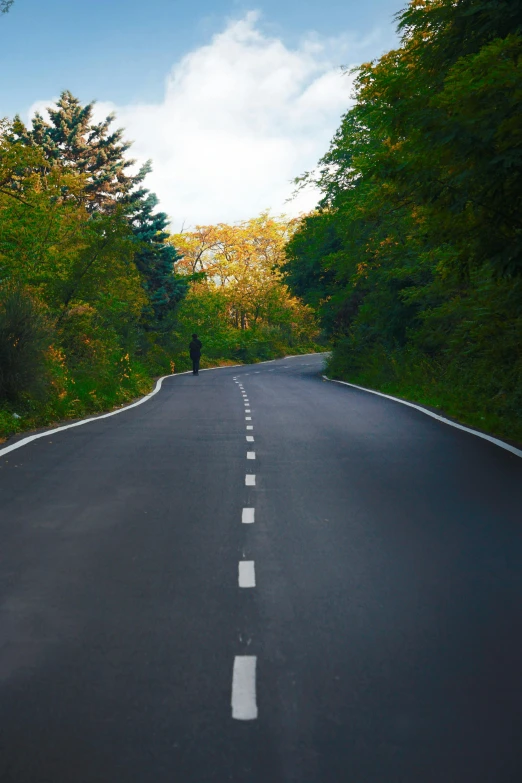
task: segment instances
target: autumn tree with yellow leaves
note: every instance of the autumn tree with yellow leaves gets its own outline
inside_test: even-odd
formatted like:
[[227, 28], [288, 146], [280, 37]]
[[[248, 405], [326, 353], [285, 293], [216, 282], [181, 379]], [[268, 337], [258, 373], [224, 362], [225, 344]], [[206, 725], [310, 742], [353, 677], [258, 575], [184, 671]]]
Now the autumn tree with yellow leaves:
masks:
[[291, 294], [283, 279], [281, 266], [284, 261], [284, 247], [295, 230], [298, 221], [284, 216], [274, 217], [265, 212], [255, 218], [233, 224], [220, 223], [208, 226], [196, 226], [193, 230], [171, 235], [170, 240], [182, 257], [177, 266], [178, 273], [184, 273], [192, 279], [191, 289], [177, 314], [180, 339], [195, 329], [204, 333], [207, 349], [206, 355], [216, 358], [243, 359], [267, 358], [285, 353], [290, 348], [295, 351], [313, 349], [317, 335], [317, 326], [311, 309]]

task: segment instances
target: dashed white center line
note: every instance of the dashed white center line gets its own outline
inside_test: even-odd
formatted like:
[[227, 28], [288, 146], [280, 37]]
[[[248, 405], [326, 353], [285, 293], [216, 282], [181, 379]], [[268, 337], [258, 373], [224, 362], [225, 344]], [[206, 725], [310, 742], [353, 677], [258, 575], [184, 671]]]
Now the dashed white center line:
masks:
[[256, 586], [255, 577], [255, 568], [254, 561], [239, 561], [238, 578], [238, 583], [240, 588], [252, 588]]
[[254, 451], [247, 451], [247, 459], [253, 460], [256, 459], [256, 456]]
[[251, 410], [249, 408], [245, 408], [245, 413], [251, 413]]
[[254, 524], [255, 509], [253, 508], [242, 508], [242, 524]]
[[249, 435], [246, 436], [246, 441], [249, 442], [254, 442], [254, 437]]
[[252, 419], [252, 417], [250, 416], [245, 416], [245, 420], [247, 421], [251, 421]]
[[253, 425], [246, 425], [246, 429], [249, 430], [253, 430]]
[[246, 474], [245, 477], [245, 485], [248, 486], [255, 486], [256, 484], [256, 478], [255, 474]]
[[255, 720], [258, 716], [258, 712], [256, 696], [256, 670], [257, 656], [235, 656], [233, 670], [231, 708], [232, 706], [232, 718], [239, 720]]

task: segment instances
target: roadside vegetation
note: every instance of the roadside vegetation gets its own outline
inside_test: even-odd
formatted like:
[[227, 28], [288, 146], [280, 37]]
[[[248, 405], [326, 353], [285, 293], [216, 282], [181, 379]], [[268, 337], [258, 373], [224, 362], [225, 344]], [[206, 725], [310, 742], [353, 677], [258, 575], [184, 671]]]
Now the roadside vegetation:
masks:
[[323, 329], [333, 345], [329, 375], [437, 407], [467, 423], [517, 441], [522, 441], [522, 3], [509, 0], [412, 0], [398, 16], [401, 47], [356, 70], [355, 104], [346, 114], [317, 170], [297, 180], [298, 187], [314, 181], [323, 193], [318, 209], [303, 219], [287, 245], [286, 279], [292, 291], [317, 311]]
[[[117, 407], [150, 390], [154, 377], [189, 368], [187, 347], [192, 331], [200, 331], [204, 346], [204, 366], [250, 361], [314, 349], [317, 328], [312, 311], [289, 293], [279, 273], [289, 222], [264, 216], [245, 225], [208, 227], [172, 238], [167, 231], [168, 217], [158, 209], [157, 198], [142, 185], [151, 164], [133, 173], [134, 161], [128, 157], [122, 130], [112, 129], [113, 116], [97, 124], [93, 120], [93, 104], [83, 105], [70, 93], [65, 91], [47, 119], [37, 114], [28, 128], [17, 118], [0, 122], [0, 436]], [[200, 248], [198, 238], [202, 232], [213, 239]]]

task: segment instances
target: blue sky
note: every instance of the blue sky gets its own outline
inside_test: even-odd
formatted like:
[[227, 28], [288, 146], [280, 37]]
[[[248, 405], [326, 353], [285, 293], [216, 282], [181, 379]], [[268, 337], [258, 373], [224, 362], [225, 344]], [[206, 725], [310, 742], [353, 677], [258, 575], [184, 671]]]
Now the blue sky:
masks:
[[[316, 163], [349, 105], [350, 90], [347, 78], [339, 74], [338, 66], [375, 58], [396, 44], [394, 15], [402, 6], [397, 0], [323, 0], [265, 0], [253, 3], [200, 0], [196, 2], [160, 0], [15, 0], [10, 12], [0, 18], [0, 117], [20, 113], [25, 120], [31, 108], [47, 105], [67, 88], [85, 102], [96, 98], [100, 114], [113, 109], [135, 143], [134, 152], [139, 160], [151, 156], [155, 170], [148, 185], [157, 191], [173, 221], [201, 222], [248, 217], [247, 210], [283, 209], [290, 179]], [[256, 177], [258, 197], [246, 183], [246, 177]], [[196, 150], [206, 147], [203, 164]], [[244, 166], [254, 156], [257, 165]]]

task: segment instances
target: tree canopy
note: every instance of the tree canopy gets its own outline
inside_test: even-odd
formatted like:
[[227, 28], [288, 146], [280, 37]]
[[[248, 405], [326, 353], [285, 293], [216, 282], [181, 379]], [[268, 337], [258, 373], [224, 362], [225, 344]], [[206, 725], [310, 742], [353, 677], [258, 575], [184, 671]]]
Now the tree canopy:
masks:
[[495, 416], [512, 421], [522, 388], [521, 344], [522, 216], [522, 3], [505, 0], [413, 0], [398, 16], [401, 46], [356, 69], [355, 105], [348, 111], [316, 171], [299, 179], [297, 184], [314, 180], [323, 194], [316, 212], [304, 219], [288, 245], [285, 271], [292, 290], [319, 307], [323, 324], [336, 343], [332, 365], [338, 372], [379, 383], [401, 385], [408, 373], [418, 393], [442, 399], [464, 383], [475, 390], [475, 405]]

